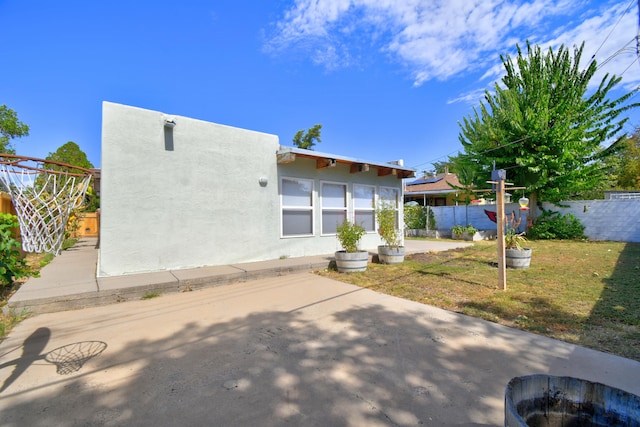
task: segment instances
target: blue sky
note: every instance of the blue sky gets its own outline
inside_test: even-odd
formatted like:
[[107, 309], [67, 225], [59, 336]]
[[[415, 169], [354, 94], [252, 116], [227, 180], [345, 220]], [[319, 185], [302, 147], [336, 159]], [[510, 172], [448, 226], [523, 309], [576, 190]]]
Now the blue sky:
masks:
[[[17, 154], [43, 158], [68, 141], [77, 142], [95, 166], [100, 167], [101, 101], [115, 102], [278, 135], [282, 145], [290, 145], [294, 132], [322, 123], [322, 141], [315, 150], [374, 161], [405, 160], [405, 165], [421, 171], [461, 149], [458, 124], [480, 101], [482, 93], [501, 77], [500, 53], [514, 53], [516, 43], [524, 44], [527, 39], [544, 47], [585, 43], [585, 60], [595, 54], [602, 71], [623, 76], [621, 87], [630, 90], [640, 84], [640, 64], [637, 60], [638, 6], [637, 1], [533, 0], [289, 0], [99, 1], [0, 0], [0, 26], [4, 36], [0, 102], [15, 110], [21, 120], [30, 126], [30, 136], [14, 140]], [[640, 124], [640, 111], [630, 112], [629, 133]]]

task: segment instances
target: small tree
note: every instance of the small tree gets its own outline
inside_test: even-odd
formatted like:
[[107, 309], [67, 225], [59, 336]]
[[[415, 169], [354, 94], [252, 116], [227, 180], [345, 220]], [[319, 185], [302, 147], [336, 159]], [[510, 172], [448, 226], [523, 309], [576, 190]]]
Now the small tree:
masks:
[[349, 253], [353, 253], [357, 252], [360, 241], [366, 232], [363, 227], [347, 220], [345, 220], [342, 224], [338, 225], [336, 237], [345, 251]]
[[312, 150], [316, 142], [319, 143], [321, 142], [321, 132], [322, 124], [316, 124], [305, 132], [304, 130], [300, 130], [294, 135], [293, 140], [294, 145], [299, 148]]
[[396, 248], [400, 245], [400, 233], [396, 226], [396, 211], [393, 205], [389, 202], [383, 201], [376, 210], [376, 218], [378, 222], [378, 232], [385, 243], [386, 246]]

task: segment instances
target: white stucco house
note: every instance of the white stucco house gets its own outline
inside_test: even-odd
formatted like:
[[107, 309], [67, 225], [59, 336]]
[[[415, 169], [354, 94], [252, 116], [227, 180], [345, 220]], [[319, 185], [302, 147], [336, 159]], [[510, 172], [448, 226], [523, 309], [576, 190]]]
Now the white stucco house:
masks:
[[98, 276], [102, 277], [293, 257], [328, 254], [340, 249], [335, 234], [336, 225], [346, 218], [363, 224], [367, 230], [361, 246], [367, 249], [375, 248], [381, 241], [376, 231], [374, 206], [382, 198], [394, 201], [402, 222], [403, 178], [412, 177], [415, 172], [399, 163], [377, 163], [280, 145], [277, 136], [104, 101], [102, 127], [101, 214]]

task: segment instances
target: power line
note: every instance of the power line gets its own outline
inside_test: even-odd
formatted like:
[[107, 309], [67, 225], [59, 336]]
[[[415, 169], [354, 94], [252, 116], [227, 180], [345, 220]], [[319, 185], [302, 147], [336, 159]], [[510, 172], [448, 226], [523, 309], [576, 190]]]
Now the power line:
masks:
[[630, 69], [632, 65], [640, 59], [640, 57], [636, 57], [628, 67], [622, 72], [620, 76], [623, 76], [628, 69], [629, 71], [629, 67]]
[[630, 9], [632, 5], [637, 1], [635, 0], [631, 0], [629, 4], [616, 23], [609, 33], [605, 38], [591, 58], [591, 61], [595, 60], [595, 57], [599, 51], [604, 45], [611, 35], [622, 19], [627, 13]]
[[[525, 136], [516, 140], [491, 148], [475, 154], [476, 155], [483, 155], [492, 151], [498, 150], [524, 141], [529, 138], [529, 136]], [[451, 154], [460, 152], [460, 150], [456, 150], [444, 155], [430, 161], [424, 162], [420, 164], [411, 167], [416, 169], [420, 166], [428, 164], [431, 164], [439, 159], [450, 156]]]
[[597, 64], [597, 68], [600, 69], [607, 64], [617, 56], [626, 53], [637, 53], [637, 47], [628, 46], [636, 41], [637, 45], [637, 36], [634, 36], [631, 40], [624, 44], [623, 47], [618, 50], [603, 61]]

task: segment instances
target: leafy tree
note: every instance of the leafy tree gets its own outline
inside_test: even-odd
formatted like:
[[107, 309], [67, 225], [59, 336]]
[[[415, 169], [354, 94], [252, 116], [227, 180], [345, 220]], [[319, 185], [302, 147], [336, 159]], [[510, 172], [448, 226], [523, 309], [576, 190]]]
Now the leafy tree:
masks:
[[49, 154], [45, 159], [48, 160], [67, 164], [87, 169], [90, 169], [94, 167], [92, 163], [88, 159], [86, 155], [75, 142], [69, 141], [60, 147], [54, 152]]
[[[602, 160], [616, 151], [625, 136], [618, 136], [628, 118], [618, 117], [625, 111], [640, 105], [628, 102], [635, 92], [629, 92], [614, 100], [608, 98], [610, 92], [621, 81], [620, 77], [605, 75], [596, 90], [589, 90], [589, 83], [598, 68], [594, 60], [582, 71], [579, 67], [584, 45], [574, 48], [573, 58], [563, 44], [556, 53], [552, 48], [546, 54], [538, 47], [527, 44], [527, 55], [517, 45], [517, 57], [514, 61], [510, 56], [500, 56], [507, 74], [502, 78], [503, 87], [495, 83], [495, 93], [485, 92], [485, 102], [460, 124], [461, 130], [459, 137], [465, 152], [459, 156], [469, 164], [474, 164], [481, 181], [488, 179], [494, 162], [496, 169], [506, 169], [509, 180], [517, 185], [526, 187], [532, 204], [540, 200], [557, 203], [573, 194], [589, 190], [596, 186], [606, 172]], [[600, 145], [611, 140], [612, 144], [605, 149]]]
[[305, 132], [304, 130], [300, 130], [294, 135], [293, 140], [294, 145], [299, 148], [312, 150], [316, 142], [319, 143], [321, 142], [321, 132], [322, 124], [316, 124]]
[[436, 173], [437, 174], [441, 174], [446, 172], [455, 173], [454, 168], [453, 162], [450, 160], [446, 161], [437, 161], [432, 163], [433, 166]]
[[29, 132], [29, 126], [18, 120], [17, 113], [5, 105], [0, 105], [0, 153], [15, 154], [15, 151], [11, 143], [11, 139], [18, 137], [28, 136]]
[[640, 128], [636, 128], [635, 132], [623, 142], [622, 147], [618, 153], [620, 161], [620, 168], [618, 174], [617, 184], [620, 189], [640, 189]]
[[[69, 141], [60, 147], [54, 152], [49, 154], [46, 158], [46, 160], [62, 163], [87, 169], [92, 169], [94, 166], [88, 159], [86, 155], [75, 142]], [[91, 212], [96, 210], [99, 206], [99, 199], [91, 187], [90, 186], [85, 195], [84, 205], [86, 210]], [[46, 165], [45, 167], [50, 170], [67, 170], [70, 172], [80, 172], [80, 169], [66, 168], [55, 165]], [[36, 187], [44, 185], [39, 179], [36, 182]]]

